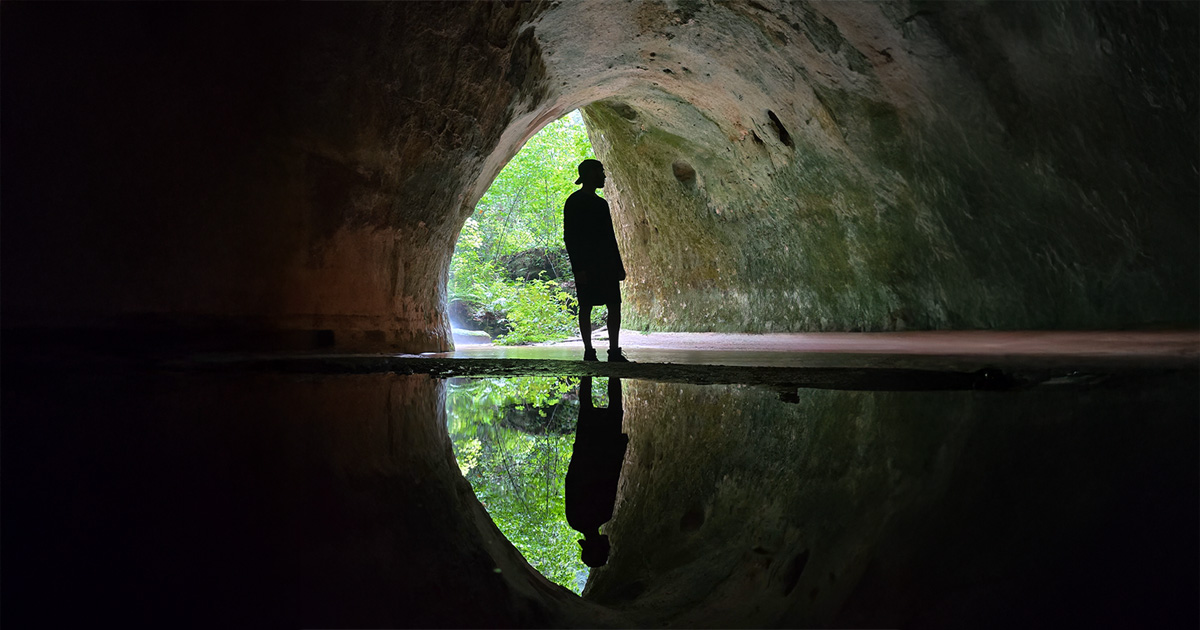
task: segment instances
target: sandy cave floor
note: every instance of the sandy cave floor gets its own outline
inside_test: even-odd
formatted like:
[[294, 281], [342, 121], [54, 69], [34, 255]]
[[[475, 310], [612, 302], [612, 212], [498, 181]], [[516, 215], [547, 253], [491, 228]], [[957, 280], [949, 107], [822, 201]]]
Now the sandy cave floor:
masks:
[[507, 346], [462, 344], [448, 353], [402, 354], [297, 353], [291, 354], [214, 354], [172, 359], [161, 365], [170, 369], [335, 374], [373, 373], [428, 374], [435, 377], [604, 376], [702, 384], [735, 383], [767, 386], [785, 391], [806, 388], [898, 391], [909, 390], [1012, 389], [1036, 385], [1095, 386], [1171, 373], [1200, 372], [1200, 331], [1104, 331], [1050, 332], [953, 331], [882, 333], [723, 334], [719, 333], [649, 333], [622, 330], [621, 345], [633, 364], [609, 363], [604, 359], [607, 337], [601, 333], [593, 338], [602, 361], [582, 362], [582, 343], [577, 339], [545, 345]]

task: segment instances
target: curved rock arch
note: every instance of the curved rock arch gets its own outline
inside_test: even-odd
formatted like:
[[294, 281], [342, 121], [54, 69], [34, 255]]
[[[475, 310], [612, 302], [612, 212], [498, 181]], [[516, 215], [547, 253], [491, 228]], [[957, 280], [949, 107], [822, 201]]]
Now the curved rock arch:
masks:
[[[1163, 224], [1153, 228], [1146, 217], [1163, 209], [1191, 227], [1194, 215], [1165, 181], [1186, 182], [1188, 158], [1173, 129], [1195, 134], [1195, 125], [1152, 104], [1176, 97], [1174, 114], [1189, 112], [1186, 91], [1174, 79], [1153, 83], [1162, 92], [1110, 100], [1114, 84], [1152, 84], [1129, 70], [1146, 52], [1111, 44], [1114, 31], [1159, 32], [1173, 39], [1155, 57], [1183, 77], [1196, 71], [1184, 51], [1190, 32], [1183, 16], [1052, 5], [1035, 9], [933, 5], [925, 9], [846, 3], [678, 3], [556, 5], [524, 26], [544, 53], [549, 117], [583, 104], [598, 156], [610, 164], [613, 206], [631, 274], [626, 286], [631, 325], [645, 328], [730, 331], [1100, 327], [1193, 319], [1191, 308], [1172, 297], [1196, 284], [1194, 275], [1173, 264], [1195, 249]], [[1160, 149], [1172, 154], [1171, 178], [1135, 176], [1108, 158], [1136, 154], [1151, 162]], [[1138, 130], [1102, 131], [1092, 105], [1111, 113], [1119, 108]], [[1127, 290], [1138, 296], [1114, 303], [1114, 292]]]
[[419, 351], [449, 347], [444, 282], [456, 234], [478, 197], [522, 142], [545, 123], [582, 105], [600, 157], [609, 163], [618, 233], [631, 269], [627, 298], [631, 326], [726, 331], [1112, 327], [1197, 319], [1197, 260], [1195, 8], [1187, 5], [931, 5], [830, 3], [680, 2], [409, 4], [347, 7], [133, 7], [116, 10], [15, 9], [10, 48], [40, 62], [8, 73], [7, 148], [16, 171], [5, 189], [9, 220], [29, 235], [26, 247], [6, 249], [5, 264], [19, 271], [5, 287], [5, 324], [91, 327], [292, 331], [341, 346]]

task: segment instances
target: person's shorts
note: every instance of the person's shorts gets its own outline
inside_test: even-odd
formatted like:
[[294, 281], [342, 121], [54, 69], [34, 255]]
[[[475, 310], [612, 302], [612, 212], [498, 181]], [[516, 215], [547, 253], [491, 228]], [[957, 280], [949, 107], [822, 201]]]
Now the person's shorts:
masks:
[[619, 286], [619, 281], [615, 280], [602, 280], [586, 284], [576, 284], [579, 307], [587, 307], [612, 304], [619, 304], [621, 300]]

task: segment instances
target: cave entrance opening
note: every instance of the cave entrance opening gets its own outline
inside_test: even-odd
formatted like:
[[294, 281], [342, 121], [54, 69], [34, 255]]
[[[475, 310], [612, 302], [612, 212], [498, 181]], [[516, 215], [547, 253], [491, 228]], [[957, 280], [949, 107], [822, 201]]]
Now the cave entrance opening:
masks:
[[[567, 196], [576, 190], [577, 165], [583, 160], [595, 158], [583, 118], [577, 109], [545, 125], [509, 160], [482, 197], [460, 231], [451, 262], [448, 283], [449, 312], [456, 345], [496, 342], [508, 345], [563, 340], [577, 333], [577, 309], [574, 279], [562, 240], [562, 208]], [[592, 317], [602, 323], [605, 309], [595, 309]]]

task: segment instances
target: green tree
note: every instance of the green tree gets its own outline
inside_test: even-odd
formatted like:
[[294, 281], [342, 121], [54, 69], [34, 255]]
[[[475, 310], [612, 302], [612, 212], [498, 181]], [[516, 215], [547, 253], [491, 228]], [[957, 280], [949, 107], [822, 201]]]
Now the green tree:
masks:
[[594, 158], [582, 119], [576, 111], [547, 125], [530, 139], [505, 167], [482, 197], [460, 234], [451, 265], [449, 288], [451, 299], [459, 299], [503, 317], [512, 331], [497, 340], [503, 343], [519, 343], [543, 341], [565, 337], [574, 330], [575, 299], [563, 288], [574, 280], [562, 256], [545, 256], [560, 277], [557, 282], [505, 278], [500, 257], [539, 248], [543, 251], [562, 250], [562, 208], [567, 197], [575, 190], [576, 166], [581, 160]]
[[594, 157], [582, 119], [576, 111], [548, 124], [531, 138], [503, 169], [476, 206], [475, 217], [480, 224], [484, 259], [493, 260], [499, 256], [539, 246], [546, 247], [561, 247], [561, 214], [564, 201], [576, 188], [573, 183], [577, 176], [576, 167], [580, 161]]

